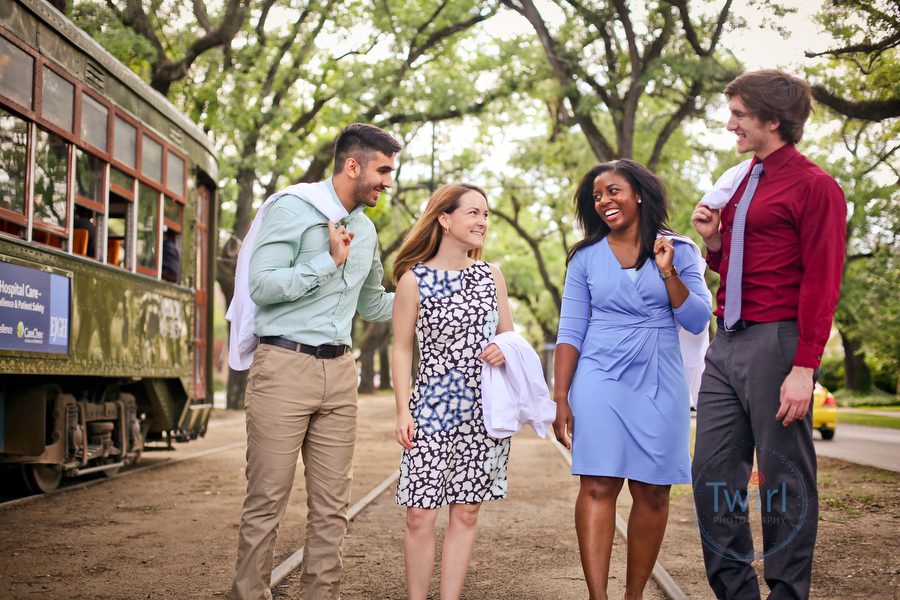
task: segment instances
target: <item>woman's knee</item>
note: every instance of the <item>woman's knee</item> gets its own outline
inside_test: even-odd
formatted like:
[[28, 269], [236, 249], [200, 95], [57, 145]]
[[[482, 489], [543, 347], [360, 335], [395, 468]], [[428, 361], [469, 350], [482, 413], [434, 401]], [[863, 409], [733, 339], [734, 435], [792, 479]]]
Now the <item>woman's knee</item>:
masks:
[[655, 512], [666, 510], [669, 505], [670, 489], [671, 485], [656, 485], [639, 482], [629, 481], [629, 490], [635, 503]]
[[611, 477], [587, 476], [581, 476], [580, 491], [593, 501], [606, 501], [615, 500], [621, 490], [623, 483], [623, 479]]
[[476, 527], [480, 504], [469, 505], [463, 504], [450, 505], [450, 522], [455, 525], [467, 528], [471, 528]]
[[431, 531], [434, 529], [437, 514], [437, 510], [433, 509], [408, 508], [407, 512], [406, 525], [407, 530], [412, 533], [423, 533]]

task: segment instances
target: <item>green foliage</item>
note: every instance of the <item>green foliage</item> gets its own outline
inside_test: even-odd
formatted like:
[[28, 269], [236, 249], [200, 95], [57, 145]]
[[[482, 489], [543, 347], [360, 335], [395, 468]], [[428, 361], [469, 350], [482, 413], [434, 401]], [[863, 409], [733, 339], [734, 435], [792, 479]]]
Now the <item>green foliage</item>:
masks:
[[818, 375], [818, 382], [828, 389], [833, 391], [843, 387], [844, 381], [844, 362], [842, 357], [825, 357], [820, 364], [820, 369]]

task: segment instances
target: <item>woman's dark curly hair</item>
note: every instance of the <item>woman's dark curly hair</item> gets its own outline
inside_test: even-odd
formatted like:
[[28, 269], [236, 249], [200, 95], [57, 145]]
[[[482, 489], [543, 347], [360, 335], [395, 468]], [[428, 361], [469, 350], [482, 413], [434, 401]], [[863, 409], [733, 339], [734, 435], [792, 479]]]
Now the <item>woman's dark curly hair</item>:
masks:
[[621, 159], [597, 165], [588, 171], [582, 179], [576, 191], [574, 199], [577, 220], [585, 235], [583, 239], [572, 246], [568, 253], [567, 265], [577, 251], [600, 241], [611, 231], [596, 211], [593, 195], [594, 182], [600, 174], [611, 171], [623, 176], [630, 184], [637, 197], [643, 201], [637, 205], [639, 218], [640, 238], [640, 252], [634, 268], [641, 268], [646, 260], [653, 256], [653, 248], [658, 232], [671, 232], [667, 224], [668, 212], [668, 202], [665, 187], [661, 180], [648, 169], [639, 163], [629, 159]]

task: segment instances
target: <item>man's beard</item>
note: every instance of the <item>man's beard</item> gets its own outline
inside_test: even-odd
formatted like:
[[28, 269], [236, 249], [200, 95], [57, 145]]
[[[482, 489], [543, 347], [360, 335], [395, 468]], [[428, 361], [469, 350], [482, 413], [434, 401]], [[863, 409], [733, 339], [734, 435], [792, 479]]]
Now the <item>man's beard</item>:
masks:
[[354, 187], [354, 198], [357, 204], [364, 204], [368, 206], [374, 205], [374, 203], [371, 199], [371, 194], [376, 190], [377, 184], [373, 181], [369, 180], [365, 180], [357, 183]]

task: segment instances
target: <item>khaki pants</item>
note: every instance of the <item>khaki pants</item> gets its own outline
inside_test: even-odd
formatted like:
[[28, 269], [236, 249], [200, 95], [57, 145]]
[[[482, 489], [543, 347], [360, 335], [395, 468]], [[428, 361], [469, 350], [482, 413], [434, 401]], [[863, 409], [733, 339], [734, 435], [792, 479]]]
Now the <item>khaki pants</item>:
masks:
[[307, 526], [301, 576], [301, 586], [304, 600], [335, 599], [340, 597], [343, 540], [347, 529], [347, 511], [350, 499], [353, 454], [357, 431], [357, 369], [351, 353], [332, 359], [324, 359], [270, 345], [260, 345], [249, 374], [246, 396], [247, 448], [247, 493], [240, 525], [236, 574], [231, 592], [232, 600], [262, 600], [271, 598], [272, 557], [278, 526], [285, 512], [296, 470], [298, 451], [302, 453], [308, 500]]

